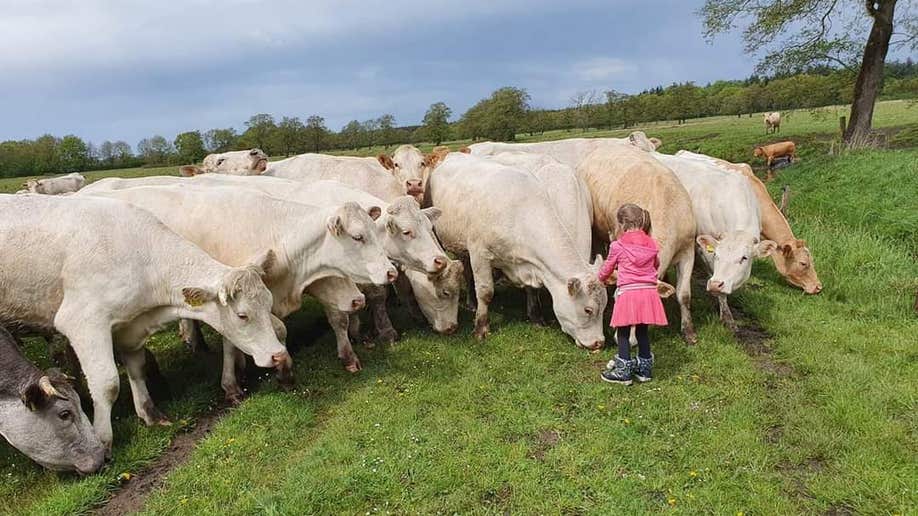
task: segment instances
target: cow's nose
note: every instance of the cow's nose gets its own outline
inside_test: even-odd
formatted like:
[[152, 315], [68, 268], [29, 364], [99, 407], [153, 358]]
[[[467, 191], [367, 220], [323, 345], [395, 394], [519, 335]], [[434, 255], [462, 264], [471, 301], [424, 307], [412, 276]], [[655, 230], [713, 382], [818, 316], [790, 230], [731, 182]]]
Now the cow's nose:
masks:
[[724, 281], [709, 281], [707, 285], [707, 291], [714, 293], [719, 293], [723, 289], [724, 285]]
[[439, 256], [433, 259], [434, 266], [435, 271], [442, 271], [447, 265], [447, 260], [445, 257]]
[[288, 368], [292, 366], [292, 359], [287, 351], [283, 351], [272, 355], [272, 359], [275, 366], [281, 368]]
[[359, 297], [361, 298], [357, 298], [353, 299], [351, 305], [353, 310], [358, 310], [364, 307], [365, 305], [365, 298], [363, 297]]
[[395, 268], [390, 268], [387, 272], [387, 279], [389, 283], [393, 282], [397, 279], [398, 275], [398, 274]]
[[810, 293], [813, 294], [817, 294], [821, 292], [823, 288], [822, 284], [820, 283], [818, 284], [817, 284], [811, 289]]
[[451, 323], [443, 332], [443, 334], [447, 335], [451, 335], [455, 333], [456, 332], [458, 328], [458, 324], [456, 323]]
[[589, 347], [588, 345], [588, 349], [593, 350], [598, 350], [602, 348], [605, 343], [604, 340], [595, 340]]

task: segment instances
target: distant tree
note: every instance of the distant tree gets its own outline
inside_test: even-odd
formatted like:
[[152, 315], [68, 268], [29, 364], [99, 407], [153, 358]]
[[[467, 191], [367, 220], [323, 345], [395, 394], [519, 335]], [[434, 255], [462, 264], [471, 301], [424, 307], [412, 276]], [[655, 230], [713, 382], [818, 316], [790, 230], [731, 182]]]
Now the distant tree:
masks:
[[377, 118], [365, 121], [361, 124], [363, 129], [362, 133], [363, 135], [362, 146], [371, 147], [378, 142], [378, 131], [379, 127]]
[[204, 158], [207, 153], [204, 144], [204, 139], [199, 131], [189, 131], [177, 135], [174, 141], [174, 146], [176, 150], [177, 158], [180, 163], [187, 164], [197, 163]]
[[789, 3], [785, 0], [764, 0], [753, 2], [745, 0], [706, 0], [700, 13], [704, 19], [706, 36], [710, 38], [717, 34], [731, 30], [738, 24], [745, 25], [743, 33], [747, 53], [764, 53], [758, 68], [762, 71], [771, 70], [780, 73], [798, 72], [809, 65], [832, 62], [857, 71], [848, 126], [843, 138], [849, 143], [860, 141], [871, 129], [874, 106], [881, 88], [885, 63], [896, 24], [895, 13], [898, 2], [901, 8], [898, 26], [903, 38], [892, 43], [893, 47], [909, 45], [912, 50], [918, 49], [918, 17], [908, 1], [886, 0], [868, 0], [852, 7], [853, 2], [840, 2], [836, 0], [799, 0]]
[[291, 154], [298, 153], [305, 149], [305, 135], [306, 127], [298, 117], [283, 117], [277, 128], [277, 137], [278, 147], [281, 153], [285, 156], [290, 156]]
[[245, 122], [246, 130], [242, 135], [241, 139], [247, 147], [262, 149], [270, 155], [274, 149], [271, 144], [271, 140], [275, 135], [277, 127], [273, 118], [270, 114], [256, 114], [251, 117]]
[[58, 145], [58, 156], [60, 167], [60, 172], [68, 173], [85, 170], [89, 162], [88, 148], [87, 144], [80, 138], [74, 135], [66, 135], [60, 141]]
[[597, 99], [597, 94], [595, 90], [584, 90], [576, 93], [570, 97], [569, 101], [570, 111], [573, 116], [572, 125], [579, 128], [584, 132], [589, 128], [593, 118], [593, 113]]
[[422, 121], [423, 136], [431, 141], [436, 145], [439, 145], [450, 137], [450, 132], [449, 119], [452, 114], [451, 110], [444, 102], [436, 102], [429, 107]]
[[505, 87], [497, 90], [488, 98], [481, 101], [471, 108], [464, 114], [460, 123], [466, 136], [475, 139], [482, 136], [497, 141], [513, 141], [516, 135], [524, 125], [529, 107], [530, 96], [526, 90], [513, 87]]
[[317, 115], [312, 115], [307, 118], [305, 128], [305, 132], [308, 149], [312, 152], [318, 152], [324, 148], [323, 146], [328, 136], [328, 130], [325, 125], [325, 119]]
[[389, 114], [385, 114], [377, 119], [376, 123], [379, 133], [379, 142], [383, 145], [392, 145], [395, 141], [395, 119], [393, 115]]
[[112, 154], [116, 163], [123, 167], [134, 155], [130, 145], [123, 141], [119, 140], [114, 142], [112, 145]]
[[624, 102], [628, 99], [628, 95], [618, 91], [611, 89], [603, 92], [606, 99], [605, 106], [607, 123], [609, 128], [618, 127], [626, 127], [624, 108]]
[[174, 153], [173, 146], [163, 137], [158, 134], [150, 138], [141, 140], [138, 144], [138, 154], [143, 158], [145, 163], [150, 164], [165, 164]]
[[341, 144], [344, 148], [355, 149], [361, 146], [363, 127], [359, 121], [355, 120], [350, 120], [341, 130], [339, 134]]
[[112, 142], [108, 140], [104, 140], [99, 146], [98, 149], [98, 157], [101, 163], [102, 163], [106, 166], [110, 167], [114, 165], [115, 154], [114, 153], [114, 146]]
[[204, 135], [205, 148], [210, 152], [215, 153], [220, 153], [229, 151], [236, 147], [239, 137], [234, 128], [229, 128], [208, 130]]

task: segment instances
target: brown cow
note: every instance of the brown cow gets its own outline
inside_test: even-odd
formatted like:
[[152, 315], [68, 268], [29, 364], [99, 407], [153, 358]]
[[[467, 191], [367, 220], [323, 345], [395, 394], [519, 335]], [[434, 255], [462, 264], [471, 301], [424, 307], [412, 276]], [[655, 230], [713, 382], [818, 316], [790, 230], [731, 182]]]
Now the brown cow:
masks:
[[727, 170], [742, 174], [748, 179], [757, 198], [761, 215], [762, 233], [764, 237], [777, 243], [779, 251], [771, 255], [777, 270], [789, 283], [802, 289], [808, 294], [818, 294], [822, 289], [822, 284], [819, 280], [813, 264], [813, 257], [804, 240], [797, 239], [787, 221], [773, 201], [763, 182], [757, 178], [748, 164], [742, 163], [736, 164], [709, 156], [682, 150], [676, 154], [680, 156], [712, 162]]
[[771, 170], [772, 163], [776, 158], [788, 156], [792, 164], [796, 159], [796, 146], [794, 142], [790, 141], [785, 141], [776, 143], [755, 147], [753, 153], [755, 157], [764, 157], [769, 170], [767, 179], [773, 177]]

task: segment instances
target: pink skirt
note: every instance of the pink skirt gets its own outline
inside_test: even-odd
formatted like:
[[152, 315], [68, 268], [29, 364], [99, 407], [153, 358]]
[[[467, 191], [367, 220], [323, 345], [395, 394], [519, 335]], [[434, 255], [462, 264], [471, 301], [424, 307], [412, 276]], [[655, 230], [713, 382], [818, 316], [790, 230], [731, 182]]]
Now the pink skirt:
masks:
[[622, 292], [615, 299], [610, 327], [622, 327], [640, 324], [663, 326], [669, 325], [659, 294], [655, 288], [644, 288], [646, 289], [627, 290]]

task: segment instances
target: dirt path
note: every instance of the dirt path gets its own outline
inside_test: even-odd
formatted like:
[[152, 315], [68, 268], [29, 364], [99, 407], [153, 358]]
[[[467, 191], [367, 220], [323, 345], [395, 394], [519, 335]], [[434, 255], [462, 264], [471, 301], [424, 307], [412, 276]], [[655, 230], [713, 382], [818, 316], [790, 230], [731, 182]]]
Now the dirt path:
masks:
[[132, 514], [142, 509], [147, 498], [153, 491], [162, 486], [168, 474], [173, 470], [187, 461], [198, 442], [208, 434], [224, 414], [226, 409], [221, 408], [197, 418], [193, 430], [183, 433], [176, 436], [168, 449], [152, 464], [129, 481], [108, 500], [104, 505], [92, 513], [101, 516]]

